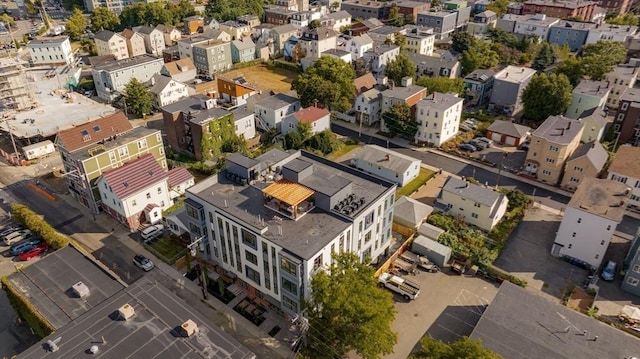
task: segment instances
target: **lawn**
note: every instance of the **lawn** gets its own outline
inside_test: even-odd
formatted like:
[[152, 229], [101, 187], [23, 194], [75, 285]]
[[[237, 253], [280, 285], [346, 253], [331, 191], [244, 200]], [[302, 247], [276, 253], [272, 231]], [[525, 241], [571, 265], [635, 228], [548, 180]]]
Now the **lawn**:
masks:
[[431, 178], [435, 175], [435, 172], [422, 167], [418, 176], [410, 182], [404, 186], [398, 188], [396, 192], [396, 200], [403, 196], [409, 196], [415, 192]]
[[264, 91], [273, 91], [277, 93], [291, 91], [291, 82], [297, 77], [297, 73], [280, 68], [270, 67], [264, 64], [254, 66], [230, 71], [221, 75], [227, 78], [234, 78], [242, 75], [247, 81], [248, 83], [253, 85]]
[[179, 242], [173, 239], [169, 236], [165, 236], [151, 243], [150, 246], [152, 248], [168, 260], [172, 260], [182, 252], [186, 250]]
[[337, 161], [342, 157], [347, 154], [356, 149], [359, 148], [359, 144], [345, 144], [344, 146], [328, 155], [327, 158], [333, 161]]

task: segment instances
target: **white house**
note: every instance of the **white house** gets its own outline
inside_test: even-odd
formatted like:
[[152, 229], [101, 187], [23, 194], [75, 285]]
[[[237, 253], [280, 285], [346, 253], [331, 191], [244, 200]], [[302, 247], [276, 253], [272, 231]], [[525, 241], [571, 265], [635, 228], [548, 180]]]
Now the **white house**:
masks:
[[[238, 154], [232, 154], [226, 158], [225, 172], [205, 179], [189, 189], [185, 202], [192, 239], [202, 237], [207, 250], [202, 253], [208, 260], [215, 261], [222, 269], [232, 273], [236, 284], [257, 292], [259, 297], [291, 316], [299, 314], [302, 309], [302, 300], [309, 299], [312, 290], [310, 280], [314, 273], [327, 267], [332, 261], [332, 253], [352, 252], [364, 261], [378, 263], [389, 255], [394, 198], [396, 185], [305, 151], [289, 153], [277, 150], [272, 150], [254, 159]], [[237, 237], [237, 244], [229, 245], [228, 239], [233, 242]], [[248, 177], [253, 182], [247, 185]]]
[[358, 36], [351, 37], [350, 39], [345, 42], [344, 49], [352, 54], [352, 61], [362, 58], [366, 52], [373, 49], [373, 41], [369, 35], [365, 33]]
[[373, 73], [376, 74], [382, 73], [386, 67], [387, 64], [392, 61], [398, 56], [400, 52], [400, 48], [395, 45], [390, 45], [382, 44], [384, 45], [375, 46], [369, 50], [364, 53], [363, 58], [371, 63], [371, 68]]
[[148, 53], [158, 56], [162, 56], [162, 51], [166, 48], [165, 41], [164, 33], [156, 28], [151, 27], [147, 26], [139, 26], [133, 28], [134, 31], [139, 33], [144, 37], [145, 48]]
[[535, 38], [539, 41], [546, 41], [550, 28], [560, 22], [560, 18], [548, 17], [544, 14], [535, 14], [533, 15], [526, 15], [521, 17], [515, 22], [514, 33], [517, 34], [524, 35]]
[[431, 56], [433, 55], [435, 40], [436, 35], [433, 32], [433, 28], [428, 28], [428, 31], [417, 27], [412, 29], [406, 33], [406, 43], [404, 49], [406, 51], [416, 54]]
[[160, 24], [156, 26], [156, 29], [162, 32], [164, 37], [165, 45], [166, 46], [171, 46], [177, 43], [178, 40], [181, 39], [182, 35], [181, 31], [176, 28], [176, 27], [164, 25], [165, 24]]
[[[162, 168], [151, 154], [144, 154], [138, 158], [130, 161], [119, 167], [106, 172], [98, 179], [97, 184], [102, 202], [103, 210], [112, 217], [134, 230], [144, 223], [158, 223], [162, 218], [162, 211], [170, 207], [173, 203], [170, 193], [172, 189], [169, 184], [170, 174]], [[181, 188], [176, 193], [183, 192], [194, 183], [194, 178], [183, 169], [173, 175], [172, 186]]]
[[126, 38], [120, 34], [107, 30], [103, 30], [95, 34], [94, 40], [96, 47], [96, 51], [99, 56], [112, 55], [118, 60], [127, 59], [129, 55]]
[[282, 134], [285, 135], [288, 133], [297, 131], [298, 124], [301, 123], [310, 124], [311, 135], [330, 129], [330, 112], [326, 109], [311, 106], [300, 110], [282, 119]]
[[297, 111], [301, 108], [299, 100], [296, 98], [283, 93], [279, 93], [259, 101], [254, 104], [254, 111], [256, 119], [256, 125], [260, 126], [263, 130], [267, 130], [275, 128], [280, 131], [282, 119], [291, 114]]
[[159, 109], [167, 105], [178, 101], [181, 99], [189, 96], [188, 86], [170, 77], [162, 75], [158, 73], [153, 76], [150, 81], [150, 91], [154, 98], [154, 107]]
[[599, 179], [586, 177], [582, 180], [566, 208], [551, 251], [553, 256], [565, 256], [583, 261], [595, 268], [599, 267], [618, 224], [622, 221], [631, 190], [626, 184], [606, 179]]
[[366, 145], [355, 153], [350, 161], [351, 166], [385, 179], [398, 185], [403, 186], [410, 182], [420, 174], [421, 160], [385, 148], [377, 145]]
[[318, 27], [318, 28], [303, 31], [298, 43], [304, 55], [309, 58], [314, 59], [320, 58], [322, 53], [328, 50], [335, 49], [337, 42], [337, 34], [331, 27]]
[[458, 132], [462, 110], [463, 99], [452, 93], [441, 93], [435, 92], [426, 98], [421, 100], [417, 103], [416, 120], [418, 124], [418, 131], [415, 136], [415, 141], [440, 146], [447, 141], [455, 136]]
[[382, 100], [382, 92], [377, 88], [373, 88], [360, 94], [356, 99], [354, 103], [355, 117], [356, 124], [360, 124], [370, 126], [380, 121], [381, 106]]
[[67, 36], [54, 37], [40, 38], [30, 41], [27, 46], [32, 61], [34, 65], [55, 64], [73, 64], [75, 60], [71, 47], [69, 39]]
[[635, 36], [638, 32], [638, 26], [618, 25], [602, 24], [601, 26], [595, 27], [590, 28], [586, 39], [585, 44], [590, 44], [595, 43], [602, 40], [607, 41], [613, 41], [618, 42], [627, 43], [627, 39]]
[[620, 147], [614, 156], [608, 168], [608, 173], [607, 178], [610, 180], [619, 182], [624, 184], [630, 188], [632, 188], [632, 192], [629, 198], [628, 203], [629, 207], [636, 209], [640, 208], [640, 147], [625, 146]]
[[494, 226], [498, 224], [505, 214], [508, 206], [508, 199], [505, 195], [483, 186], [473, 184], [451, 176], [449, 176], [436, 199], [435, 208], [454, 216], [460, 216], [464, 217], [464, 221], [481, 229], [488, 232], [492, 230]]
[[333, 30], [339, 32], [343, 27], [351, 25], [352, 20], [352, 16], [345, 10], [334, 12], [327, 15], [321, 20], [322, 24], [326, 26], [332, 26]]
[[136, 78], [139, 82], [148, 82], [155, 74], [159, 73], [163, 66], [163, 60], [164, 59], [146, 54], [137, 57], [114, 61], [98, 65], [92, 67], [91, 71], [98, 97], [106, 101], [113, 101], [118, 97], [132, 78]]

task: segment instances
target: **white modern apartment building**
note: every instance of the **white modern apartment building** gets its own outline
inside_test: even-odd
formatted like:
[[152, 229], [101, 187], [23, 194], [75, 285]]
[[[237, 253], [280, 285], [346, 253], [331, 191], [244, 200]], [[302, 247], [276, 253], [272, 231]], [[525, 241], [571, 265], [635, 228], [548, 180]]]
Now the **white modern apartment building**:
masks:
[[631, 189], [623, 183], [605, 179], [583, 178], [576, 191], [573, 195], [565, 211], [550, 254], [557, 256], [566, 256], [583, 261], [595, 268], [599, 267], [618, 224], [622, 221]]
[[73, 64], [75, 60], [71, 47], [69, 39], [67, 36], [60, 36], [56, 37], [40, 38], [30, 41], [27, 46], [33, 65], [40, 65]]
[[447, 141], [455, 136], [458, 132], [462, 110], [463, 99], [452, 93], [441, 93], [435, 92], [426, 98], [421, 100], [417, 103], [416, 120], [418, 124], [418, 131], [415, 136], [415, 142], [428, 143], [435, 146], [440, 146]]
[[302, 300], [309, 298], [311, 290], [310, 282], [313, 274], [329, 267], [332, 253], [355, 252], [363, 261], [376, 263], [388, 255], [390, 243], [394, 200], [396, 185], [385, 180], [306, 152], [287, 153], [279, 150], [272, 150], [254, 159], [238, 154], [227, 156], [225, 172], [208, 178], [187, 190], [185, 203], [192, 240], [200, 239], [204, 242], [205, 258], [216, 263], [218, 272], [234, 279], [236, 283], [292, 316], [300, 313]]

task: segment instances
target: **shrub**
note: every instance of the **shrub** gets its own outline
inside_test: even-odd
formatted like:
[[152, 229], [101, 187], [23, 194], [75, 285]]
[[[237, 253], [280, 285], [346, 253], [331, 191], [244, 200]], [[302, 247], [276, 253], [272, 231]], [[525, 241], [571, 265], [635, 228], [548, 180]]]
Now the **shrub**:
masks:
[[37, 214], [26, 206], [18, 204], [12, 204], [12, 218], [18, 223], [23, 225], [28, 228], [37, 236], [43, 239], [48, 245], [50, 247], [55, 250], [66, 246], [70, 241], [64, 236], [60, 234]]
[[2, 277], [0, 281], [2, 283], [2, 287], [7, 294], [8, 299], [13, 308], [15, 309], [18, 314], [32, 329], [40, 338], [44, 338], [56, 330], [37, 310], [33, 307], [34, 306], [15, 290], [6, 277]]

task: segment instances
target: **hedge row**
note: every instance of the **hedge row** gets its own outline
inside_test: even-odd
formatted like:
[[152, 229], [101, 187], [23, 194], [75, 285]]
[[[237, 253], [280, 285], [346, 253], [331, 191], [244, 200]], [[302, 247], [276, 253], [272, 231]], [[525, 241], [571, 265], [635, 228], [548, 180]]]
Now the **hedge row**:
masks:
[[64, 236], [55, 231], [55, 229], [45, 221], [36, 213], [26, 206], [18, 204], [12, 204], [12, 219], [16, 222], [28, 228], [37, 236], [43, 239], [48, 245], [52, 249], [56, 250], [66, 246], [70, 241]]
[[2, 287], [7, 294], [9, 302], [19, 315], [32, 329], [40, 338], [44, 338], [56, 330], [26, 299], [15, 290], [6, 277], [2, 277], [0, 280]]

